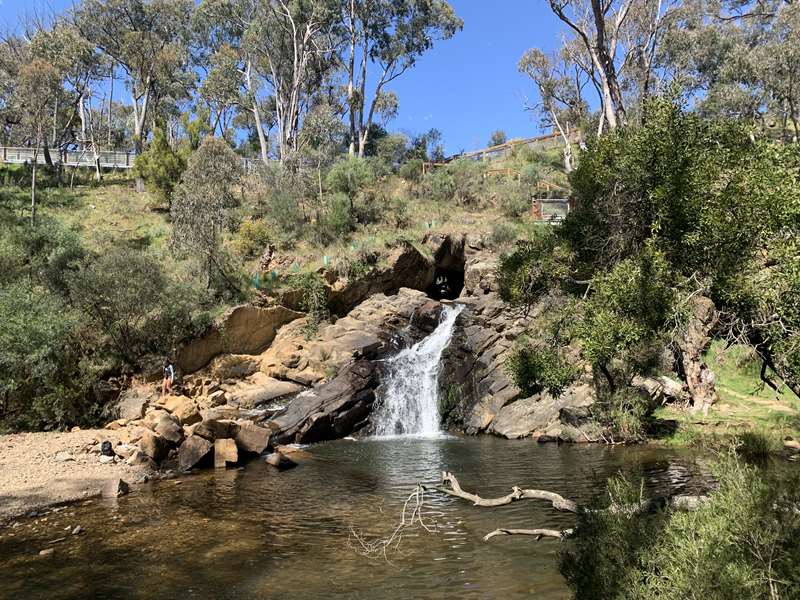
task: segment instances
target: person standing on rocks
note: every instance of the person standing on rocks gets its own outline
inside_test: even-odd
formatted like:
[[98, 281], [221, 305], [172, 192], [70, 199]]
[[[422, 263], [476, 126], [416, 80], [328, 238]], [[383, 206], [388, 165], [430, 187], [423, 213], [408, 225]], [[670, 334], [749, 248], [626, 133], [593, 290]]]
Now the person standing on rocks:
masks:
[[166, 395], [172, 391], [172, 386], [174, 382], [175, 376], [175, 372], [174, 367], [172, 363], [169, 358], [165, 358], [163, 368], [162, 395], [162, 397]]

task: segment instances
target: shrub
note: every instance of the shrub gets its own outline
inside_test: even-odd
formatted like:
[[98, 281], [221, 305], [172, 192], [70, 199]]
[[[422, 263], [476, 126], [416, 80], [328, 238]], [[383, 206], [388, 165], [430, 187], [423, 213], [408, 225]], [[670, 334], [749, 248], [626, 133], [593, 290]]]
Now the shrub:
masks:
[[438, 167], [426, 173], [421, 182], [419, 193], [423, 200], [433, 202], [451, 202], [455, 196], [456, 190], [456, 183], [454, 177], [446, 168]]
[[423, 177], [423, 159], [411, 159], [402, 164], [398, 172], [399, 177], [408, 182], [413, 183], [419, 183]]
[[111, 367], [137, 368], [142, 357], [148, 354], [164, 354], [170, 352], [182, 339], [198, 333], [209, 323], [207, 315], [197, 309], [199, 294], [190, 288], [170, 282], [157, 260], [141, 252], [120, 248], [86, 261], [82, 268], [71, 276], [69, 282], [70, 297], [74, 305], [86, 315], [90, 324], [84, 332], [88, 339], [93, 339], [93, 345], [113, 360]]
[[166, 139], [163, 129], [155, 127], [152, 141], [147, 150], [136, 158], [133, 172], [134, 176], [142, 178], [146, 184], [159, 200], [166, 202], [170, 202], [174, 190], [186, 168], [186, 162], [180, 154], [171, 148]]
[[293, 276], [291, 283], [293, 288], [300, 292], [300, 308], [307, 313], [307, 322], [303, 331], [308, 339], [312, 337], [318, 330], [320, 324], [329, 318], [329, 314], [327, 306], [328, 296], [328, 289], [322, 276], [316, 271]]
[[[800, 497], [800, 481], [797, 474], [778, 470], [765, 471], [746, 464], [730, 453], [722, 455], [714, 468], [719, 486], [709, 494], [710, 500], [695, 511], [668, 510], [652, 514], [633, 511], [589, 510], [579, 514], [573, 543], [562, 555], [560, 568], [577, 599], [608, 598], [681, 600], [685, 598], [705, 598], [710, 600], [796, 598], [800, 593], [800, 517], [796, 510]], [[641, 498], [643, 488], [618, 477], [608, 482], [609, 500], [616, 505], [631, 505]]]
[[248, 219], [241, 224], [233, 243], [234, 248], [239, 255], [248, 258], [258, 257], [267, 247], [271, 240], [271, 233], [266, 223], [260, 219]]
[[505, 246], [515, 241], [517, 237], [516, 230], [513, 225], [505, 222], [501, 222], [493, 225], [491, 233], [488, 240], [490, 245], [495, 248]]
[[510, 182], [496, 186], [494, 194], [499, 197], [499, 204], [505, 216], [514, 219], [518, 218], [528, 213], [531, 209], [531, 195], [528, 187], [519, 183]]
[[364, 190], [375, 183], [375, 174], [371, 165], [367, 160], [355, 158], [349, 158], [333, 165], [329, 171], [325, 180], [327, 190], [332, 193], [342, 193], [354, 199]]
[[545, 344], [534, 344], [529, 340], [525, 339], [518, 343], [505, 363], [505, 369], [509, 376], [526, 396], [530, 396], [545, 390], [552, 396], [559, 396], [563, 391], [575, 378], [577, 374], [574, 368], [564, 360], [554, 346]]
[[654, 408], [651, 398], [645, 393], [637, 389], [626, 387], [620, 389], [602, 392], [598, 398], [597, 409], [594, 416], [605, 425], [610, 428], [614, 435], [628, 441], [639, 441], [645, 438]]

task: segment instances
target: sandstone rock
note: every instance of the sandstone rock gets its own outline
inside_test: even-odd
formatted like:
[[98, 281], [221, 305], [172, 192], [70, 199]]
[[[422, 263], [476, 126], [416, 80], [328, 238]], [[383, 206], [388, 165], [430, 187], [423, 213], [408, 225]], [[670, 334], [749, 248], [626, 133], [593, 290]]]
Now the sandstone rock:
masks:
[[137, 450], [128, 457], [125, 461], [126, 465], [139, 467], [141, 466], [146, 467], [153, 471], [157, 470], [158, 467], [155, 461], [146, 454], [140, 450]]
[[[213, 359], [207, 370], [215, 378], [221, 380], [229, 379], [233, 378], [237, 379], [246, 377], [258, 371], [259, 367], [259, 361], [256, 356], [235, 354], [224, 354]], [[207, 392], [207, 394], [214, 392]]]
[[239, 428], [235, 435], [235, 442], [239, 449], [245, 452], [260, 454], [268, 447], [270, 438], [271, 430], [260, 427], [248, 421], [238, 421]]
[[74, 461], [75, 459], [69, 452], [65, 451], [61, 451], [55, 454], [54, 460], [57, 462], [63, 462]]
[[188, 397], [181, 395], [168, 395], [158, 400], [158, 405], [164, 410], [170, 413], [174, 413], [183, 407], [187, 404], [193, 404], [193, 401]]
[[275, 431], [273, 444], [292, 443], [309, 443], [342, 438], [351, 434], [366, 425], [375, 399], [374, 389], [379, 384], [374, 364], [364, 360], [353, 363], [343, 370], [334, 380], [319, 387], [302, 393], [293, 400], [284, 412], [266, 423]]
[[173, 444], [176, 445], [180, 444], [184, 438], [184, 433], [175, 416], [162, 413], [154, 424], [154, 431], [158, 434], [166, 439]]
[[52, 556], [55, 552], [55, 548], [46, 548], [48, 549], [44, 549], [39, 552], [39, 556], [44, 557], [48, 557]]
[[82, 526], [78, 525], [77, 525], [72, 529], [71, 533], [74, 537], [75, 536], [79, 535], [85, 532]]
[[297, 466], [297, 463], [279, 452], [273, 452], [266, 457], [266, 463], [274, 467], [279, 470], [286, 470]]
[[236, 443], [233, 439], [217, 439], [214, 443], [214, 458], [215, 468], [224, 468], [229, 464], [236, 464], [238, 461], [238, 451]]
[[107, 424], [104, 428], [107, 430], [115, 431], [123, 428], [128, 424], [128, 419], [121, 418], [111, 422]]
[[148, 403], [157, 401], [158, 395], [154, 388], [145, 386], [138, 386], [127, 390], [121, 395], [117, 405], [117, 416], [122, 419], [133, 420], [142, 418], [145, 414]]
[[441, 316], [443, 311], [443, 307], [441, 303], [434, 300], [430, 300], [413, 311], [412, 322], [423, 330], [429, 333], [434, 331], [438, 326], [441, 320]]
[[177, 365], [184, 373], [193, 373], [206, 365], [215, 357], [223, 353], [238, 354], [255, 354], [261, 351], [272, 342], [279, 328], [296, 319], [303, 317], [302, 313], [279, 306], [260, 308], [248, 305], [243, 305], [229, 310], [207, 335], [186, 345], [178, 351]]
[[118, 444], [114, 449], [114, 453], [118, 456], [124, 460], [129, 458], [133, 454], [137, 451], [136, 446], [129, 444]]
[[116, 457], [112, 456], [101, 455], [97, 461], [101, 464], [113, 464]]
[[169, 453], [170, 447], [170, 443], [167, 439], [152, 431], [145, 430], [139, 442], [139, 448], [145, 455], [157, 463], [160, 463]]
[[182, 443], [178, 451], [178, 464], [180, 469], [184, 471], [189, 470], [197, 465], [210, 453], [213, 447], [212, 443], [202, 437], [196, 436], [191, 436]]
[[207, 397], [209, 405], [213, 407], [223, 405], [227, 403], [226, 393], [222, 390], [217, 389], [217, 390], [210, 393]]
[[191, 401], [184, 404], [173, 412], [173, 416], [177, 418], [180, 423], [185, 426], [194, 424], [200, 422], [202, 418], [199, 408], [195, 402]]
[[304, 389], [303, 385], [288, 381], [282, 381], [268, 376], [262, 373], [258, 373], [239, 384], [230, 392], [230, 400], [244, 408], [254, 408], [298, 393]]
[[203, 420], [234, 420], [239, 418], [241, 411], [238, 407], [227, 405], [201, 410], [201, 416]]
[[202, 437], [212, 442], [216, 440], [224, 439], [235, 438], [240, 426], [236, 422], [229, 420], [206, 419], [193, 427], [191, 434]]

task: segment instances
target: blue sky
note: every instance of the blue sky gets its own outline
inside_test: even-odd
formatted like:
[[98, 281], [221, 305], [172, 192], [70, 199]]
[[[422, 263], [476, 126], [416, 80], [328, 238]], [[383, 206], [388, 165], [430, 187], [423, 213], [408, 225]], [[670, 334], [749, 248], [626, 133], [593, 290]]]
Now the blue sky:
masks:
[[[484, 147], [494, 129], [502, 129], [511, 137], [526, 137], [540, 133], [536, 116], [524, 111], [525, 97], [533, 99], [537, 96], [531, 83], [517, 72], [516, 65], [525, 50], [534, 46], [550, 51], [558, 45], [562, 30], [561, 24], [552, 14], [543, 0], [450, 0], [452, 4], [465, 23], [464, 30], [447, 42], [440, 42], [428, 53], [422, 57], [415, 68], [393, 83], [392, 88], [399, 96], [401, 110], [398, 117], [388, 128], [417, 134], [434, 127], [442, 131], [447, 154]], [[0, 25], [13, 28], [19, 16], [35, 9], [62, 10], [71, 4], [71, 0], [0, 0]]]

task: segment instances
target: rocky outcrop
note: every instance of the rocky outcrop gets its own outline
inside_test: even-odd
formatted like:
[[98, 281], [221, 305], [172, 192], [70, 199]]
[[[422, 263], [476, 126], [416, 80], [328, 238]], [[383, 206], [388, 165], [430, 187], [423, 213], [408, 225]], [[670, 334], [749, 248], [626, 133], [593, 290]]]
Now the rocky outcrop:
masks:
[[402, 288], [424, 291], [432, 284], [434, 275], [434, 263], [411, 244], [405, 243], [390, 253], [386, 266], [375, 269], [367, 276], [353, 281], [337, 281], [331, 286], [328, 304], [333, 315], [345, 315], [355, 307], [375, 294], [394, 295]]
[[294, 443], [311, 443], [342, 438], [352, 434], [366, 426], [375, 398], [375, 390], [379, 381], [375, 364], [366, 360], [360, 360], [348, 366], [332, 381], [318, 388], [304, 392], [295, 398], [283, 412], [265, 423], [273, 431], [271, 445]]
[[[579, 381], [555, 398], [544, 392], [528, 397], [511, 381], [505, 369], [505, 365], [518, 337], [530, 329], [556, 299], [550, 299], [535, 308], [528, 315], [506, 304], [499, 296], [495, 279], [496, 257], [478, 252], [468, 258], [465, 267], [465, 286], [459, 302], [466, 307], [458, 319], [453, 341], [445, 353], [441, 395], [454, 400], [446, 406], [448, 427], [470, 434], [488, 433], [513, 439], [531, 437], [546, 441], [594, 441], [598, 429], [591, 420], [591, 408], [595, 401], [594, 387], [590, 385], [588, 373], [580, 374]], [[579, 357], [576, 351], [570, 358], [577, 364]]]
[[302, 317], [302, 313], [280, 306], [261, 308], [249, 305], [244, 305], [229, 309], [222, 318], [204, 337], [189, 343], [179, 350], [176, 357], [176, 364], [183, 373], [192, 373], [206, 366], [212, 359], [221, 354], [239, 354], [250, 355], [259, 353], [273, 341], [278, 330], [284, 325]]

